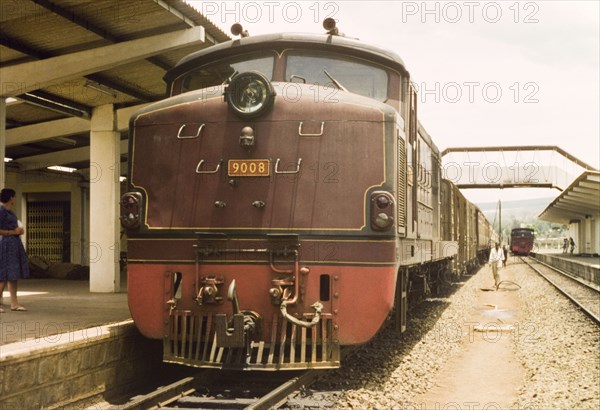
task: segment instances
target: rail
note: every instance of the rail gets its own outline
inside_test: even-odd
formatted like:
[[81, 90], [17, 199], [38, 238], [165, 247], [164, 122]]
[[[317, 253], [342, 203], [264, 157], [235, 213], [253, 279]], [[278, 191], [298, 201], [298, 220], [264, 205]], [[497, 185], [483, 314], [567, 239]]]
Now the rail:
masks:
[[[262, 372], [243, 372], [206, 369], [165, 386], [159, 388], [147, 394], [134, 397], [127, 402], [116, 407], [120, 410], [137, 410], [148, 409], [155, 410], [165, 408], [189, 409], [208, 408], [257, 410], [276, 409], [286, 404], [289, 398], [315, 383], [323, 372], [314, 369], [298, 371]], [[342, 357], [348, 357], [355, 351], [357, 347], [347, 347], [341, 350]]]
[[[597, 324], [600, 325], [600, 289], [576, 278], [567, 273], [531, 257], [521, 257], [521, 260], [556, 288], [576, 305]], [[533, 265], [542, 265], [540, 269]]]
[[320, 372], [313, 370], [308, 370], [300, 372], [269, 372], [265, 378], [265, 373], [216, 372], [209, 370], [199, 372], [195, 376], [187, 377], [144, 395], [135, 397], [128, 402], [118, 406], [118, 410], [135, 410], [148, 409], [155, 410], [165, 408], [192, 409], [205, 408], [263, 410], [264, 409], [276, 409], [286, 403], [289, 395], [315, 382]]

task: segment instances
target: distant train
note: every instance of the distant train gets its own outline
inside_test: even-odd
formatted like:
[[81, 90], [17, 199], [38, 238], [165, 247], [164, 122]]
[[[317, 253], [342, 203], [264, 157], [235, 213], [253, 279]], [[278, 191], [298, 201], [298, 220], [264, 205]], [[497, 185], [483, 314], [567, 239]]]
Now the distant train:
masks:
[[528, 255], [532, 251], [534, 243], [534, 230], [530, 228], [516, 228], [511, 230], [511, 236], [510, 249], [513, 255]]
[[[340, 347], [361, 344], [371, 339], [390, 317], [399, 331], [406, 330], [408, 301], [434, 292], [454, 276], [470, 271], [487, 258], [495, 234], [480, 210], [468, 201], [452, 183], [442, 179], [440, 152], [417, 119], [417, 97], [405, 65], [395, 53], [341, 36], [330, 18], [324, 24], [327, 34], [275, 34], [241, 38], [221, 43], [187, 56], [165, 75], [169, 97], [136, 112], [130, 119], [128, 192], [121, 198], [121, 222], [127, 233], [129, 304], [134, 321], [144, 336], [164, 340], [164, 360], [191, 366], [229, 369], [272, 370], [340, 367]], [[245, 34], [239, 25], [232, 26], [233, 35]]]

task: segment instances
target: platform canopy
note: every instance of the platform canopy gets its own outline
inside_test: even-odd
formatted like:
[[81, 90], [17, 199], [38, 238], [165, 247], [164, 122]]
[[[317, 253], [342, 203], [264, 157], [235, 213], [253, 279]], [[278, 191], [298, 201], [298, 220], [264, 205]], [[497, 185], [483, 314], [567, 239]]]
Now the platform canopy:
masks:
[[[110, 104], [114, 106], [123, 140], [127, 138], [128, 119], [132, 111], [148, 103], [164, 98], [166, 89], [162, 76], [183, 57], [192, 52], [229, 39], [228, 35], [182, 0], [104, 0], [84, 1], [62, 0], [2, 0], [0, 16], [0, 101], [0, 114], [7, 130], [0, 137], [0, 160], [4, 157], [8, 158], [6, 166], [23, 171], [46, 168], [52, 164], [80, 169], [89, 167], [90, 116], [95, 107]], [[126, 160], [126, 144], [122, 144], [124, 149], [122, 161]]]
[[491, 146], [487, 147], [466, 147], [445, 149], [442, 153], [442, 163], [443, 177], [452, 182], [460, 189], [473, 188], [554, 188], [562, 191], [576, 178], [584, 171], [597, 171], [595, 168], [578, 159], [561, 148], [556, 146]]
[[587, 219], [600, 219], [600, 172], [596, 171], [586, 171], [576, 179], [555, 199], [546, 208], [539, 216], [539, 218], [547, 221], [565, 224]]

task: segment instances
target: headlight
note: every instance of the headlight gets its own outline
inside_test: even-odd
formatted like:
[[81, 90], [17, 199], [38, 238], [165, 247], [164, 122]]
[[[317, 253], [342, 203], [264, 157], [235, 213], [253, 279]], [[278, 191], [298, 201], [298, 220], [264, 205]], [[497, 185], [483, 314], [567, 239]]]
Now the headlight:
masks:
[[265, 113], [273, 104], [275, 93], [271, 83], [261, 72], [252, 71], [240, 74], [233, 79], [227, 88], [226, 93], [226, 99], [228, 104], [231, 108], [238, 116], [246, 118], [255, 117]]

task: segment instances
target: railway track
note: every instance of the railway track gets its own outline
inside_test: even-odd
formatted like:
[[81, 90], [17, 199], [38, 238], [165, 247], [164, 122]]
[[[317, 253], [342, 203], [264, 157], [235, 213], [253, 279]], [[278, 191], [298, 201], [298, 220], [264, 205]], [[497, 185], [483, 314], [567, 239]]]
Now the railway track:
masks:
[[591, 285], [556, 268], [531, 257], [523, 257], [520, 259], [544, 278], [566, 296], [598, 324], [600, 325], [600, 288]]
[[301, 371], [269, 372], [255, 372], [249, 373], [216, 371], [206, 370], [158, 389], [146, 395], [135, 397], [128, 402], [118, 406], [118, 410], [159, 409], [163, 410], [172, 409], [253, 409], [257, 410], [278, 408], [286, 402], [289, 395], [315, 382], [320, 372], [315, 370]]

